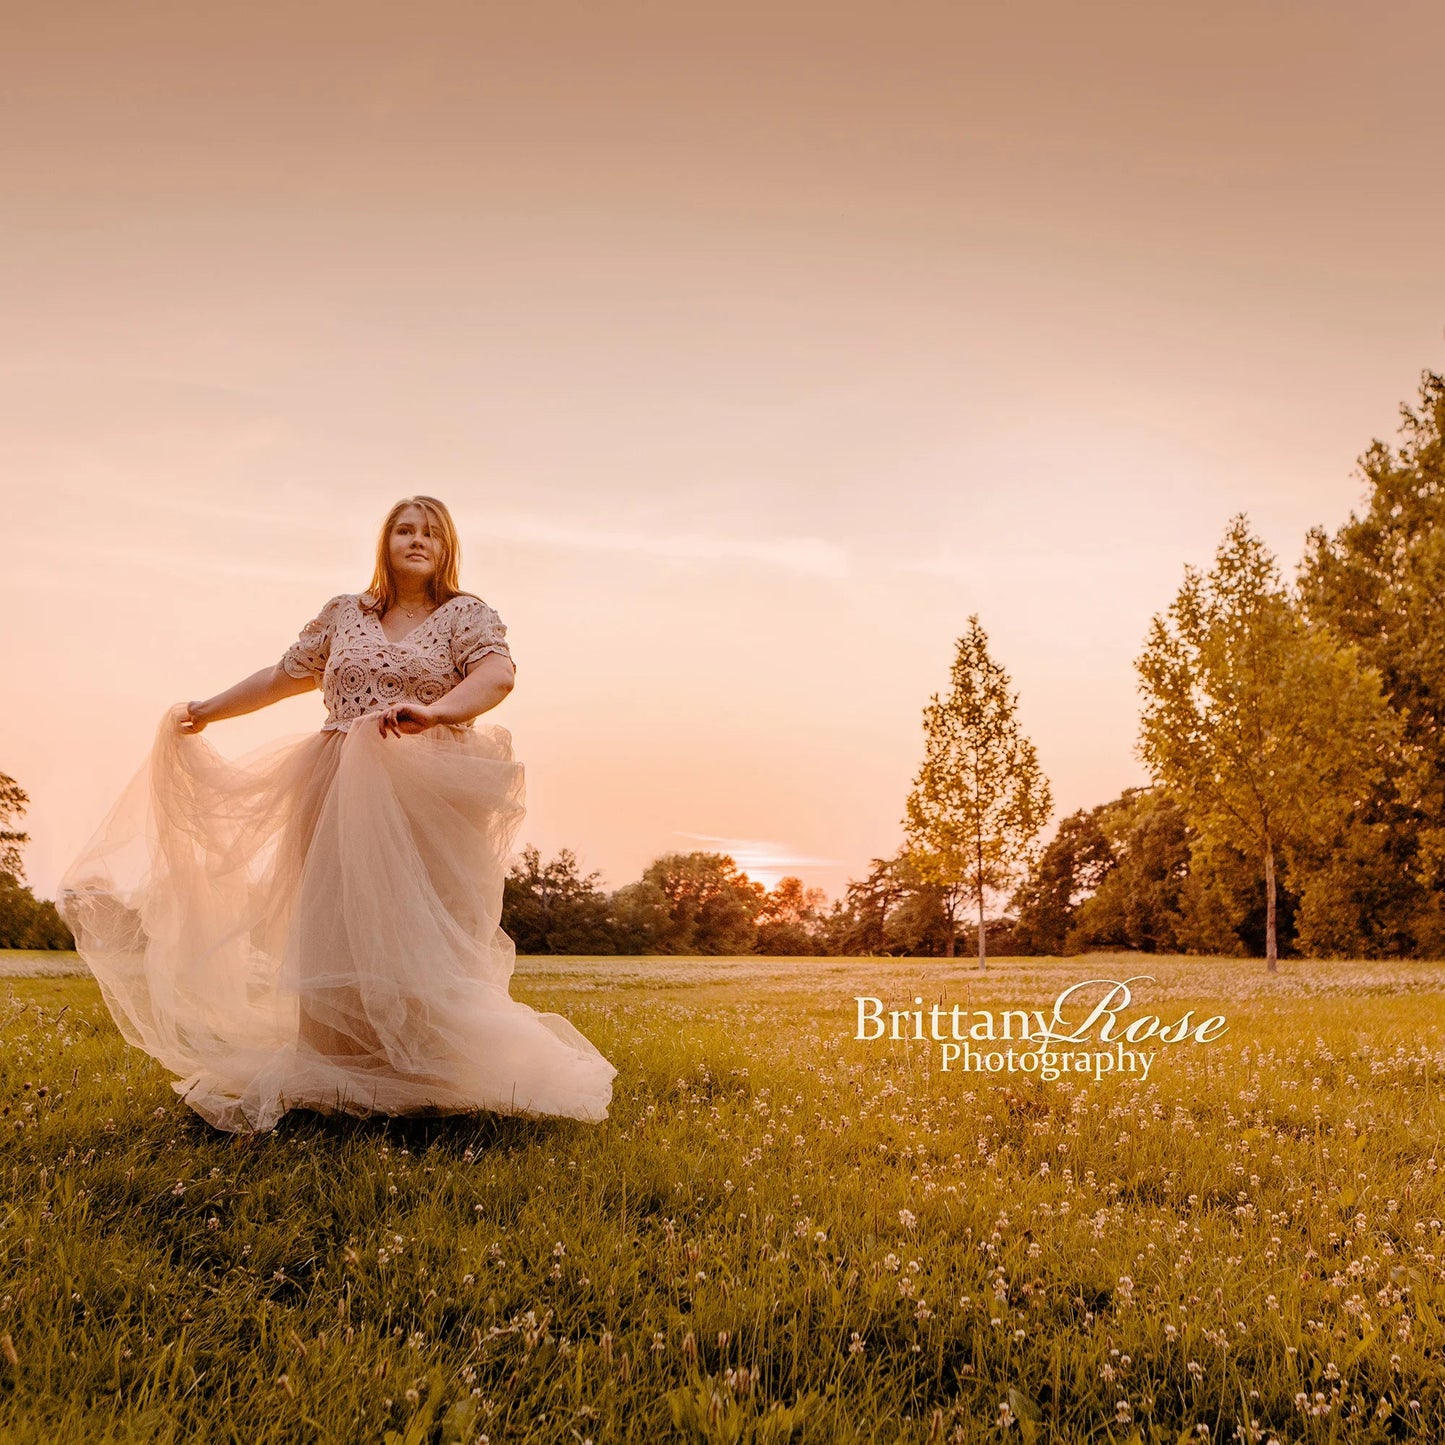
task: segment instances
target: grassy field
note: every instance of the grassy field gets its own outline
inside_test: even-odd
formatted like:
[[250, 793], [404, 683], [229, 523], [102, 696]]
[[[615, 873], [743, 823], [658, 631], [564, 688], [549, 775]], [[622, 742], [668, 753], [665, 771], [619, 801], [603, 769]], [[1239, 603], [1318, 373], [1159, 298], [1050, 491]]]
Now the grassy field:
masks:
[[[1441, 1148], [1445, 974], [1438, 965], [1286, 963], [1272, 980], [1257, 961], [1099, 957], [998, 961], [986, 977], [961, 964], [898, 960], [523, 960], [513, 995], [569, 1015], [620, 1068], [611, 1119], [600, 1125], [473, 1116], [431, 1121], [336, 1120], [295, 1112], [259, 1138], [217, 1135], [178, 1101], [163, 1070], [121, 1041], [89, 976], [0, 979], [0, 1437], [9, 1442], [633, 1442], [1434, 1440], [1445, 1434], [1445, 1205]], [[857, 995], [895, 1007], [1044, 1008], [1071, 983], [1152, 973], [1122, 1018], [1224, 1015], [1228, 1029], [1207, 1043], [1160, 1044], [1149, 1075], [944, 1072], [938, 1042], [855, 1040]]]

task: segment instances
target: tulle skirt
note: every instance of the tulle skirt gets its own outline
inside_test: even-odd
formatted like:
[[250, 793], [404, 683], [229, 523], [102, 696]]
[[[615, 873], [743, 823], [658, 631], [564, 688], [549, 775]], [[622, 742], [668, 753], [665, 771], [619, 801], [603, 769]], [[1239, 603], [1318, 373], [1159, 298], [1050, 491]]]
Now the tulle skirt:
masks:
[[61, 883], [59, 906], [123, 1036], [179, 1076], [173, 1086], [193, 1109], [217, 1128], [235, 1132], [267, 1130], [291, 1107], [361, 1115], [489, 1111], [605, 1119], [616, 1069], [561, 1015], [535, 1011], [508, 995], [516, 950], [500, 924], [504, 872], [523, 812], [524, 778], [505, 728], [433, 728], [416, 736], [382, 737], [376, 717], [264, 748], [236, 762], [220, 757], [203, 736], [178, 732], [179, 707], [162, 719], [150, 757]]

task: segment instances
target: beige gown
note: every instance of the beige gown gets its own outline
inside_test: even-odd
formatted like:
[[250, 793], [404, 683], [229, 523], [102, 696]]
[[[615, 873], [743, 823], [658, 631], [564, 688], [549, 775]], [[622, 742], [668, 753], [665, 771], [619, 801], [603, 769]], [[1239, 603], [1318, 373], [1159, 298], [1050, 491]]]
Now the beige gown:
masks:
[[434, 702], [489, 652], [510, 655], [496, 611], [469, 594], [451, 598], [398, 643], [388, 642], [362, 594], [334, 597], [282, 658], [289, 674], [317, 678], [329, 715], [319, 733], [270, 745], [235, 762], [219, 756], [204, 737], [177, 731], [178, 707], [162, 718], [150, 758], [62, 881], [58, 904], [123, 1036], [179, 1076], [173, 1087], [211, 1125], [234, 1132], [267, 1130], [293, 1106], [358, 1115], [480, 1110], [605, 1119], [616, 1068], [561, 1015], [535, 1011], [508, 995], [516, 950], [500, 924], [503, 878], [523, 811], [524, 776], [506, 729], [495, 725], [439, 726], [414, 736], [382, 737], [377, 714], [397, 701]]

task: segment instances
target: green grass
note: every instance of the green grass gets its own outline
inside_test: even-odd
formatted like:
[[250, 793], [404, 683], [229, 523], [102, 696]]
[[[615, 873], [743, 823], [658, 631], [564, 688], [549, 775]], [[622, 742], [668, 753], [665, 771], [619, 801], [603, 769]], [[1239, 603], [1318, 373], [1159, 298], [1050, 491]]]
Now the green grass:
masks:
[[[428, 1121], [340, 1120], [296, 1112], [258, 1138], [218, 1135], [181, 1104], [162, 1069], [120, 1040], [90, 977], [0, 978], [0, 1438], [15, 1442], [580, 1441], [1198, 1441], [1440, 1439], [1445, 1297], [1441, 1079], [1445, 976], [1434, 964], [1285, 964], [1273, 980], [1258, 961], [1093, 958], [1001, 961], [982, 977], [964, 960], [523, 960], [514, 996], [567, 1014], [619, 1067], [612, 1117], [601, 1125], [470, 1116]], [[1132, 1012], [1225, 1014], [1229, 1030], [1210, 1044], [1165, 1047], [1147, 1081], [943, 1073], [936, 1043], [854, 1041], [854, 996], [1045, 1009], [1070, 982], [1145, 973]]]
[[0, 978], [8, 977], [50, 975], [85, 974], [87, 969], [74, 951], [0, 949]]

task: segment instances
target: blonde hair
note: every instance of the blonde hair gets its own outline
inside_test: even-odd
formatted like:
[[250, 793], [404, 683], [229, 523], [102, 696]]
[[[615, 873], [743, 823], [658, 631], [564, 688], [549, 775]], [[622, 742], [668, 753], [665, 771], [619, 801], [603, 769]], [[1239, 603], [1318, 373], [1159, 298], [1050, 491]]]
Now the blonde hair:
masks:
[[454, 522], [445, 504], [430, 496], [413, 496], [398, 501], [389, 511], [379, 534], [374, 574], [368, 590], [372, 601], [362, 606], [382, 617], [396, 603], [398, 594], [390, 559], [390, 532], [403, 511], [413, 506], [422, 510], [439, 547], [436, 567], [429, 583], [432, 602], [438, 606], [463, 593], [459, 583], [460, 546]]

